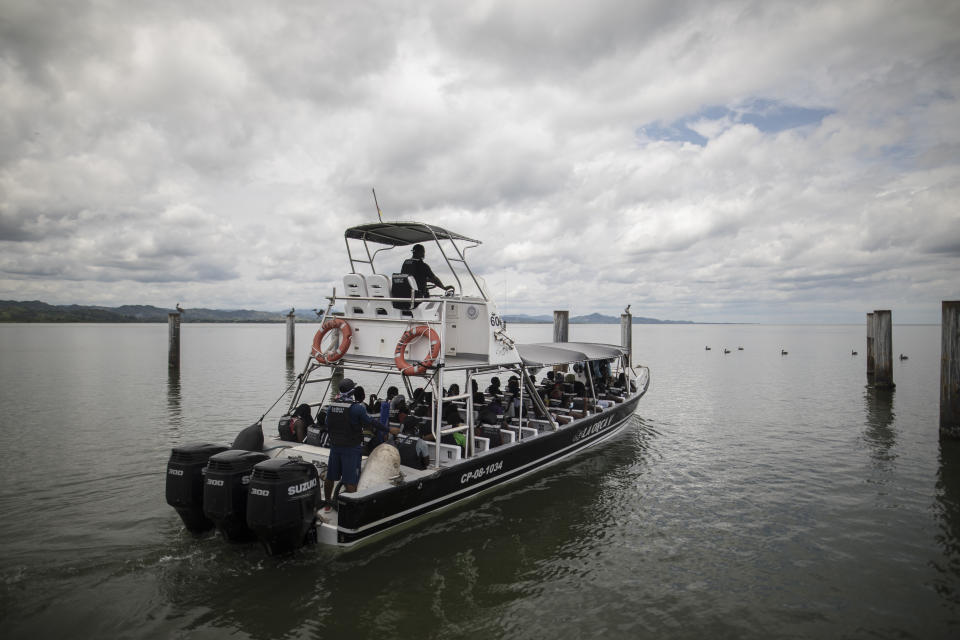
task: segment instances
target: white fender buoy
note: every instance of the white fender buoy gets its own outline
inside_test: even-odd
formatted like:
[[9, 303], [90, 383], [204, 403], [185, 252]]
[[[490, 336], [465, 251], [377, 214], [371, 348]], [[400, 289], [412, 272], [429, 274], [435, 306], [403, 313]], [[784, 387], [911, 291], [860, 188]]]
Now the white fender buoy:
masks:
[[400, 473], [400, 455], [397, 448], [387, 443], [383, 443], [375, 448], [368, 457], [363, 467], [358, 484], [358, 491], [387, 484]]

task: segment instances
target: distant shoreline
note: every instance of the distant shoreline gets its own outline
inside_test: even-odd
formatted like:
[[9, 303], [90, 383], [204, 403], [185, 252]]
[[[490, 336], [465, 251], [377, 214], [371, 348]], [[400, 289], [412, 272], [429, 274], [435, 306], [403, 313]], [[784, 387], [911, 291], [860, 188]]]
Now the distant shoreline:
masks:
[[[148, 305], [126, 305], [115, 307], [84, 305], [52, 305], [39, 301], [22, 301], [0, 300], [0, 322], [39, 323], [167, 323], [169, 313], [173, 313], [176, 309], [166, 309]], [[270, 312], [245, 309], [235, 310], [223, 310], [203, 308], [189, 308], [183, 311], [181, 322], [187, 323], [285, 323], [289, 311]], [[503, 322], [515, 324], [553, 324], [553, 317], [544, 315], [501, 314]], [[569, 324], [619, 324], [621, 318], [595, 313], [569, 317]], [[692, 321], [663, 320], [636, 316], [632, 318], [633, 324], [739, 324], [735, 323], [696, 323]], [[299, 323], [313, 323], [319, 319], [311, 309], [294, 319]]]

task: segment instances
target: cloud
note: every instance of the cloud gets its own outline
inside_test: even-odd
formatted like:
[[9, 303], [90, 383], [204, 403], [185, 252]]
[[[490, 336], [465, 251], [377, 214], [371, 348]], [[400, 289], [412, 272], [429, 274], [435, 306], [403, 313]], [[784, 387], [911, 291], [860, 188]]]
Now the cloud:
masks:
[[8, 1], [0, 28], [0, 296], [60, 302], [185, 304], [254, 308], [315, 307], [340, 282], [348, 264], [341, 233], [346, 226], [375, 219], [370, 187], [376, 187], [385, 218], [426, 220], [486, 241], [469, 256], [506, 311], [541, 313], [565, 304], [575, 313], [620, 310], [628, 300], [641, 315], [719, 321], [792, 319], [798, 305], [813, 319], [860, 321], [864, 306], [894, 296], [909, 319], [937, 320], [932, 300], [957, 297], [960, 168], [960, 42], [957, 3], [802, 5], [787, 2], [591, 3], [487, 1], [469, 4], [377, 2], [356, 6], [336, 2], [135, 4]]

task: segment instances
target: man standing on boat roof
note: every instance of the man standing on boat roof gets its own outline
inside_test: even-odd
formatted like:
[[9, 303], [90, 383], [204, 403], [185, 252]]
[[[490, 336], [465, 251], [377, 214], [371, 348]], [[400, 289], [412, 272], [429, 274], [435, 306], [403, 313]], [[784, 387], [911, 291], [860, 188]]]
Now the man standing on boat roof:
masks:
[[362, 457], [363, 427], [377, 428], [379, 422], [367, 414], [365, 406], [362, 402], [357, 401], [353, 393], [355, 383], [347, 378], [342, 381], [339, 386], [340, 395], [327, 408], [326, 424], [330, 434], [330, 451], [327, 474], [324, 484], [324, 493], [327, 504], [324, 510], [329, 511], [334, 484], [337, 480], [341, 480], [347, 493], [356, 492], [359, 479]]
[[428, 264], [424, 262], [425, 250], [422, 244], [415, 244], [412, 248], [412, 257], [405, 260], [402, 265], [400, 273], [414, 276], [417, 286], [416, 297], [429, 297], [428, 284], [432, 283], [441, 288], [449, 290], [453, 290], [452, 286], [446, 287], [434, 273]]

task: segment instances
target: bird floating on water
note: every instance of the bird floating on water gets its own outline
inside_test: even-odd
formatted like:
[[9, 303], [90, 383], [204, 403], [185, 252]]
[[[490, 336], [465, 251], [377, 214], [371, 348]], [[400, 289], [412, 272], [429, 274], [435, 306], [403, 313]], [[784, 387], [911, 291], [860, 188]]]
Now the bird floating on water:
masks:
[[852, 356], [854, 356], [858, 355], [858, 352], [856, 350], [852, 350], [851, 353]]
[[724, 354], [729, 354], [730, 352], [730, 350], [726, 348], [724, 348], [723, 351]]
[[711, 347], [709, 346], [705, 346], [705, 350], [707, 351], [711, 350]]
[[909, 359], [907, 358], [909, 357], [901, 353], [899, 357], [899, 358], [901, 361]]
[[788, 355], [788, 351], [781, 349], [781, 355]]
[[745, 349], [741, 346], [738, 346], [737, 350], [739, 351], [743, 351]]

